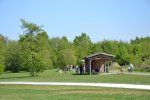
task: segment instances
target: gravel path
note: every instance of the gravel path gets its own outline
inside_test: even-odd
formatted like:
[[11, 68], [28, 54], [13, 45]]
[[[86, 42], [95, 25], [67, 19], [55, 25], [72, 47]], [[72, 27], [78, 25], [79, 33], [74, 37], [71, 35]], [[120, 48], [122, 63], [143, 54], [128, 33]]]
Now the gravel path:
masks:
[[108, 83], [82, 83], [68, 82], [0, 82], [0, 84], [4, 84], [17, 85], [59, 85], [74, 86], [90, 86], [105, 87], [118, 88], [122, 88], [135, 89], [139, 89], [150, 90], [150, 85], [143, 85], [129, 84], [122, 84]]

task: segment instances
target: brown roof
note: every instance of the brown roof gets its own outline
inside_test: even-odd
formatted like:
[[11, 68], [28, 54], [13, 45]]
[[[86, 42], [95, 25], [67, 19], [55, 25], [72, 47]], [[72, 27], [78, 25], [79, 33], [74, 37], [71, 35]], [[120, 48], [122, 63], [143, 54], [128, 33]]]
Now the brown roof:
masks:
[[95, 53], [85, 57], [85, 59], [94, 57], [98, 55], [102, 55], [107, 56], [114, 58], [116, 56], [113, 55], [101, 52], [97, 53]]

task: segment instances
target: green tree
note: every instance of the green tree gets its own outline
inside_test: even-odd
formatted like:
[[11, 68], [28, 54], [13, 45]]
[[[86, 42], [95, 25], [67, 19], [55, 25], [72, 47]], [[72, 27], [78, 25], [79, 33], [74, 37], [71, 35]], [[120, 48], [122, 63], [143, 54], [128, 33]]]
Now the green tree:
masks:
[[4, 64], [5, 57], [6, 45], [7, 39], [3, 36], [0, 34], [0, 74], [4, 71], [5, 67], [5, 62]]
[[60, 43], [60, 38], [56, 37], [55, 38], [51, 38], [49, 41], [50, 46], [52, 49], [52, 60], [54, 68], [58, 68], [59, 67], [59, 63], [58, 62], [62, 59], [58, 60], [59, 53]]
[[45, 32], [40, 32], [42, 33], [38, 33], [36, 37], [37, 41], [38, 46], [39, 44], [38, 49], [39, 49], [39, 53], [42, 63], [44, 67], [44, 69], [49, 69], [53, 67], [52, 56], [53, 56], [52, 52], [53, 54], [52, 49], [49, 43], [49, 39], [47, 33]]
[[120, 42], [118, 45], [118, 47], [115, 52], [115, 58], [117, 62], [121, 65], [129, 64], [131, 61], [131, 57], [129, 53], [128, 52], [127, 45], [129, 45], [123, 42]]
[[111, 54], [115, 54], [116, 51], [120, 42], [111, 40], [105, 40], [101, 42], [101, 47], [103, 52], [110, 53]]
[[141, 37], [143, 38], [136, 37], [136, 39], [135, 40], [131, 40], [131, 44], [133, 48], [132, 50], [133, 56], [134, 60], [133, 58], [133, 64], [134, 62], [136, 66], [142, 67], [142, 69], [145, 68], [149, 71], [150, 69], [149, 63], [150, 57], [150, 51], [149, 53], [150, 49], [150, 37]]
[[79, 64], [82, 59], [86, 56], [92, 53], [93, 52], [92, 49], [93, 48], [91, 40], [87, 34], [86, 33], [82, 33], [80, 36], [76, 36], [74, 40], [73, 41], [74, 45], [76, 49], [76, 51], [77, 63]]
[[61, 52], [61, 53], [63, 65], [62, 66], [63, 68], [70, 65], [75, 65], [77, 60], [76, 56], [75, 55], [75, 51], [74, 51], [70, 49], [66, 49]]
[[137, 36], [135, 40], [131, 40], [131, 44], [133, 45], [137, 44], [135, 45], [140, 45], [141, 52], [142, 60], [143, 61], [144, 61], [150, 58], [150, 51], [149, 53], [150, 49], [150, 37], [147, 37], [139, 38]]
[[21, 52], [20, 47], [17, 41], [11, 41], [7, 43], [6, 56], [5, 60], [6, 70], [8, 70], [12, 72], [19, 72], [19, 70], [20, 70], [22, 65], [20, 64], [22, 64], [21, 59], [22, 59], [21, 56]]
[[[35, 24], [27, 22], [28, 21], [22, 20], [21, 19], [22, 25], [22, 27], [24, 31], [24, 34], [20, 36], [20, 41], [18, 42], [20, 42], [23, 58], [23, 63], [24, 67], [26, 67], [30, 73], [32, 77], [33, 76], [38, 75], [39, 72], [43, 72], [43, 70], [47, 67], [51, 66], [51, 63], [52, 62], [47, 60], [51, 60], [49, 55], [50, 55], [48, 44], [49, 43], [48, 41], [48, 37], [45, 31], [41, 29], [41, 27]], [[49, 64], [50, 62], [50, 65], [47, 64]]]
[[72, 42], [68, 41], [68, 40], [65, 36], [61, 38], [58, 38], [58, 37], [50, 39], [50, 46], [51, 46], [53, 50], [52, 49], [53, 53], [53, 58], [52, 56], [54, 65], [56, 68], [60, 68], [61, 69], [70, 64], [76, 64], [77, 60], [75, 56], [75, 50], [74, 46]]
[[131, 63], [135, 64], [133, 65], [136, 66], [140, 66], [142, 63], [142, 56], [141, 49], [141, 45], [137, 44], [131, 44], [130, 47], [130, 51], [129, 52], [131, 56]]

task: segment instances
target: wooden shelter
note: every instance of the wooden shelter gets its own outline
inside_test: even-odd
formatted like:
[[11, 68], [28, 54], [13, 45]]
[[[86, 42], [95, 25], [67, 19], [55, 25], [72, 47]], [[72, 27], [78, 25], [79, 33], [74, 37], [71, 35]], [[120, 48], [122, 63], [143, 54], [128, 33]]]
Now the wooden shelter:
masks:
[[84, 60], [85, 58], [85, 64], [86, 72], [90, 74], [95, 73], [108, 73], [108, 68], [112, 63], [114, 60], [114, 55], [109, 54], [105, 53], [96, 53], [85, 57]]

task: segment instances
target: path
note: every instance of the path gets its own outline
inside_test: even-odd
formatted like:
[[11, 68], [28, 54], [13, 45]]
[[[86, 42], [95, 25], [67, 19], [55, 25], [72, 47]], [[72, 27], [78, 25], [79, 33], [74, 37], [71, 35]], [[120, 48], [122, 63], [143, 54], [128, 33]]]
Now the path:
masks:
[[143, 85], [129, 84], [122, 84], [108, 83], [81, 83], [67, 82], [0, 82], [0, 84], [7, 84], [14, 85], [12, 84], [17, 85], [60, 85], [75, 86], [90, 86], [105, 87], [118, 88], [122, 88], [135, 89], [139, 89], [150, 90], [150, 85]]
[[125, 74], [138, 75], [149, 75], [150, 77], [150, 73], [145, 73], [137, 72], [133, 72], [131, 73], [125, 73]]

